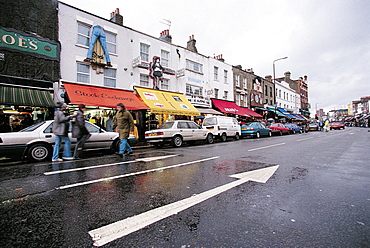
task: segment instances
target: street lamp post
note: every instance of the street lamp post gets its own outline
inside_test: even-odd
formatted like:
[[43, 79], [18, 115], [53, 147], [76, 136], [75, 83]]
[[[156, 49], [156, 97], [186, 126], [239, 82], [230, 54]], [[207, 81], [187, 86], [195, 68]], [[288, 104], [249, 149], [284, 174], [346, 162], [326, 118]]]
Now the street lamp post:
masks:
[[277, 59], [273, 61], [273, 82], [275, 86], [274, 100], [275, 104], [275, 119], [276, 117], [276, 109], [277, 105], [276, 98], [276, 85], [275, 70], [275, 62], [281, 60], [289, 58], [287, 57], [284, 57]]

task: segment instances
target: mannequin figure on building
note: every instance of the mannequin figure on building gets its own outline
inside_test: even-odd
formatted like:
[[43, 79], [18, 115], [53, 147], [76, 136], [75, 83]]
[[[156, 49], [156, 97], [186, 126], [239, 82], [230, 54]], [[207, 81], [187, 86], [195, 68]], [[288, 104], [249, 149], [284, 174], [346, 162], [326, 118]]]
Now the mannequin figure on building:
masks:
[[87, 54], [87, 58], [83, 61], [87, 62], [91, 62], [93, 56], [93, 52], [94, 46], [97, 40], [101, 41], [100, 42], [100, 44], [104, 52], [105, 57], [107, 66], [111, 67], [112, 66], [111, 63], [108, 50], [106, 44], [106, 36], [103, 27], [97, 25], [95, 26], [94, 26], [91, 34], [90, 41], [89, 49]]
[[159, 86], [159, 81], [162, 80], [163, 74], [163, 68], [161, 64], [160, 63], [160, 59], [158, 56], [154, 56], [153, 59], [153, 61], [151, 65], [151, 75], [153, 79], [153, 89], [159, 89], [158, 84]]

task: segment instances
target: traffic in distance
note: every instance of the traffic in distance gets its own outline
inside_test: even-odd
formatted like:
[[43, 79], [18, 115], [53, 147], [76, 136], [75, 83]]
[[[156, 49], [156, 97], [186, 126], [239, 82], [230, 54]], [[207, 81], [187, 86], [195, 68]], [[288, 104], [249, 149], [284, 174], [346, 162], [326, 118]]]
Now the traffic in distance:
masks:
[[[181, 147], [184, 143], [191, 144], [198, 142], [203, 142], [210, 145], [216, 141], [224, 142], [228, 139], [238, 140], [241, 138], [251, 137], [255, 138], [268, 137], [275, 135], [299, 134], [303, 132], [325, 130], [317, 123], [311, 123], [306, 126], [299, 126], [293, 123], [271, 123], [267, 125], [262, 122], [257, 121], [240, 124], [234, 117], [218, 116], [205, 117], [201, 125], [189, 120], [179, 120], [166, 122], [157, 129], [151, 130], [145, 132], [145, 140], [147, 144], [157, 147], [161, 147], [167, 144], [176, 147]], [[24, 159], [35, 161], [41, 161], [50, 160], [55, 142], [55, 136], [52, 132], [53, 120], [41, 122], [26, 128], [18, 132], [4, 133], [0, 133], [0, 157], [8, 157]], [[103, 128], [86, 121], [85, 125], [91, 134], [90, 138], [85, 145], [84, 150], [105, 150], [112, 153], [117, 151], [120, 145], [120, 141], [116, 132], [108, 132]], [[345, 129], [345, 124], [342, 122], [332, 122], [330, 125], [330, 130], [337, 129]], [[128, 141], [131, 146], [134, 146], [138, 141], [134, 135], [130, 134]], [[76, 143], [76, 139], [72, 137], [70, 129], [69, 136], [73, 148]]]

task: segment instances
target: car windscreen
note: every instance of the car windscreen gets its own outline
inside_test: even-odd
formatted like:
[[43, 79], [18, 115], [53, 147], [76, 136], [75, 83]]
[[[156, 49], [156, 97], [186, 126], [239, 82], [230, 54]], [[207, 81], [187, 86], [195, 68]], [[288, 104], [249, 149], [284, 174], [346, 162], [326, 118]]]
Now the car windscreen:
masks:
[[172, 128], [172, 127], [174, 123], [175, 122], [170, 121], [169, 122], [165, 122], [158, 128], [161, 129], [168, 129]]
[[275, 124], [268, 125], [271, 127], [278, 127], [279, 125], [275, 123]]
[[209, 118], [205, 118], [203, 122], [203, 126], [216, 125], [217, 125], [217, 119], [216, 117], [213, 117]]
[[42, 122], [35, 124], [31, 126], [25, 128], [19, 131], [20, 132], [30, 132], [35, 130], [45, 123], [46, 122]]

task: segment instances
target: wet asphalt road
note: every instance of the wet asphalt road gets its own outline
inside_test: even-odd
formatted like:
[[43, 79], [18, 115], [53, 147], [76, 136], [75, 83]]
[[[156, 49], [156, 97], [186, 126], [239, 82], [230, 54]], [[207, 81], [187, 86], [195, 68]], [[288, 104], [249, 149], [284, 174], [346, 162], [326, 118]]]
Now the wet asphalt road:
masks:
[[179, 148], [147, 149], [135, 150], [135, 154], [122, 159], [113, 155], [90, 154], [89, 158], [79, 161], [52, 163], [0, 163], [0, 247], [94, 247], [94, 241], [88, 232], [108, 225], [193, 196], [238, 180], [228, 175], [279, 165], [278, 169], [266, 183], [248, 181], [202, 202], [108, 243], [104, 247], [370, 247], [370, 165], [370, 132], [362, 128], [349, 128], [327, 132], [315, 132], [278, 137], [221, 142], [209, 145], [198, 144]]

